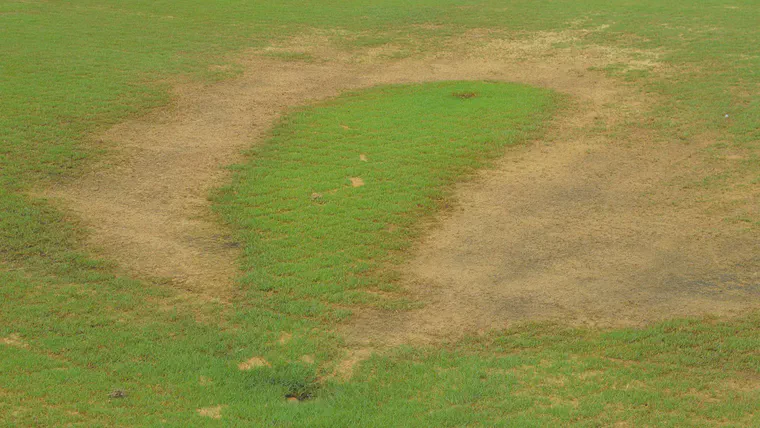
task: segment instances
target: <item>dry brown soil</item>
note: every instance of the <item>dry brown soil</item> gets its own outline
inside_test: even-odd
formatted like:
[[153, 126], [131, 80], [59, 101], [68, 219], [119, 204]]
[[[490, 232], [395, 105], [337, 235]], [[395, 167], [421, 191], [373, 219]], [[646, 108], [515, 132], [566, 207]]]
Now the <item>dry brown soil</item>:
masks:
[[[444, 52], [419, 58], [392, 59], [393, 46], [356, 53], [339, 52], [315, 34], [263, 52], [249, 52], [241, 62], [246, 72], [234, 79], [209, 85], [177, 84], [172, 105], [112, 128], [99, 138], [122, 155], [78, 180], [49, 189], [46, 193], [80, 216], [91, 228], [91, 246], [102, 256], [112, 259], [139, 276], [166, 278], [191, 296], [223, 300], [232, 293], [238, 252], [209, 211], [208, 193], [227, 179], [223, 166], [242, 161], [240, 152], [265, 137], [274, 120], [291, 107], [338, 95], [341, 91], [388, 83], [484, 79], [520, 82], [550, 88], [570, 96], [572, 107], [558, 114], [543, 140], [509, 152], [496, 166], [456, 189], [457, 207], [433, 223], [403, 272], [410, 294], [426, 304], [423, 309], [401, 313], [363, 312], [343, 333], [357, 347], [451, 338], [466, 333], [507, 326], [517, 321], [548, 320], [606, 326], [637, 325], [675, 316], [736, 314], [758, 306], [760, 256], [754, 237], [733, 227], [699, 203], [704, 196], [679, 184], [682, 177], [703, 167], [699, 152], [713, 137], [706, 134], [685, 145], [664, 141], [646, 128], [646, 112], [657, 100], [589, 68], [622, 62], [657, 73], [667, 73], [656, 53], [619, 50], [601, 47], [555, 48], [557, 42], [571, 42], [584, 34], [570, 31], [561, 33], [538, 33], [518, 41], [497, 39], [485, 32], [474, 32], [450, 42]], [[313, 62], [287, 62], [266, 56], [272, 52], [305, 52], [318, 59]], [[719, 203], [722, 194], [709, 196]]]

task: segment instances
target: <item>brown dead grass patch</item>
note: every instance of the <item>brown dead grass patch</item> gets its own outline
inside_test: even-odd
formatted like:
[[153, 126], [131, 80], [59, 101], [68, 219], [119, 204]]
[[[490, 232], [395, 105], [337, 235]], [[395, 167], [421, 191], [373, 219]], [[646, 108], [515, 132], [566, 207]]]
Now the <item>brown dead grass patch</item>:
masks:
[[250, 369], [261, 367], [270, 367], [271, 365], [267, 360], [261, 357], [255, 356], [247, 360], [238, 364], [238, 368], [243, 371], [252, 370]]
[[223, 406], [219, 405], [219, 406], [210, 407], [197, 409], [197, 411], [200, 416], [207, 417], [213, 419], [221, 419], [222, 415]]
[[348, 380], [353, 376], [355, 367], [363, 361], [369, 358], [372, 353], [372, 349], [353, 349], [348, 351], [346, 356], [337, 366], [332, 376], [341, 380]]
[[14, 333], [4, 338], [0, 338], [0, 343], [4, 344], [4, 345], [16, 347], [21, 348], [25, 348], [23, 349], [29, 348], [29, 345], [18, 335]]
[[292, 334], [291, 334], [287, 332], [283, 332], [278, 340], [278, 342], [280, 345], [284, 345], [288, 343], [292, 338]]
[[[91, 247], [102, 256], [112, 259], [139, 276], [170, 278], [170, 284], [193, 298], [224, 301], [232, 292], [239, 251], [210, 213], [207, 194], [228, 179], [222, 167], [242, 160], [240, 153], [254, 141], [262, 141], [271, 125], [287, 108], [338, 95], [342, 91], [379, 85], [445, 80], [497, 80], [519, 82], [552, 89], [572, 97], [572, 107], [556, 116], [543, 140], [511, 151], [492, 169], [456, 189], [457, 206], [432, 224], [414, 252], [414, 259], [402, 269], [408, 294], [427, 305], [422, 309], [400, 314], [365, 310], [344, 331], [350, 342], [366, 350], [370, 345], [441, 340], [530, 320], [552, 320], [594, 326], [639, 325], [675, 316], [730, 315], [757, 306], [748, 294], [759, 284], [755, 242], [729, 224], [717, 220], [698, 203], [700, 192], [669, 184], [699, 167], [698, 145], [677, 145], [661, 141], [651, 132], [630, 125], [642, 122], [656, 99], [593, 70], [619, 63], [661, 74], [660, 53], [586, 44], [583, 37], [600, 29], [508, 35], [478, 29], [450, 40], [442, 52], [394, 61], [374, 52], [341, 50], [331, 42], [336, 32], [314, 32], [264, 50], [248, 52], [239, 62], [244, 71], [239, 77], [214, 84], [180, 83], [174, 88], [172, 105], [118, 125], [98, 137], [121, 154], [77, 181], [64, 183], [44, 192], [78, 215], [91, 227]], [[269, 52], [306, 54], [319, 61], [289, 62], [266, 56]], [[369, 351], [354, 351], [336, 373], [345, 377]], [[241, 370], [267, 363], [257, 356], [241, 364]]]

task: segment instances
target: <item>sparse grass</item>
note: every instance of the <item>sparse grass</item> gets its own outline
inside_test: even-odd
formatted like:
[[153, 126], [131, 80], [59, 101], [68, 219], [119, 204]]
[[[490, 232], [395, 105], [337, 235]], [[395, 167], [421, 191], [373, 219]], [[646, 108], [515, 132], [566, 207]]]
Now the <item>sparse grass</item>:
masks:
[[[424, 135], [403, 117], [394, 118], [422, 145], [379, 150], [367, 128], [342, 129], [336, 121], [363, 121], [344, 107], [415, 108], [407, 103], [436, 86], [379, 89], [295, 113], [238, 174], [238, 181], [218, 200], [226, 217], [238, 226], [248, 245], [244, 294], [233, 310], [211, 303], [201, 307], [171, 306], [174, 290], [124, 277], [109, 263], [92, 259], [80, 249], [83, 232], [74, 220], [26, 195], [25, 190], [77, 175], [84, 163], [100, 153], [87, 136], [127, 117], [168, 102], [166, 81], [181, 73], [210, 81], [234, 74], [223, 55], [316, 28], [346, 31], [348, 48], [357, 49], [392, 43], [413, 51], [434, 49], [444, 38], [477, 27], [520, 36], [533, 31], [607, 27], [578, 42], [661, 51], [665, 72], [647, 73], [611, 66], [609, 73], [662, 96], [651, 127], [663, 137], [682, 142], [709, 131], [721, 137], [705, 154], [711, 175], [690, 182], [716, 193], [737, 186], [760, 186], [760, 109], [759, 5], [756, 0], [574, 2], [397, 0], [342, 2], [208, 1], [164, 2], [87, 0], [74, 2], [0, 1], [0, 214], [0, 425], [195, 425], [220, 423], [198, 415], [197, 409], [222, 405], [223, 423], [296, 426], [483, 425], [609, 425], [622, 420], [632, 425], [757, 425], [760, 322], [755, 315], [729, 322], [671, 321], [645, 329], [605, 332], [549, 326], [525, 326], [436, 348], [400, 348], [367, 361], [351, 382], [321, 381], [341, 356], [340, 339], [329, 329], [355, 306], [409, 304], [368, 295], [361, 290], [394, 290], [392, 278], [377, 276], [379, 266], [399, 262], [420, 218], [436, 210], [445, 185], [499, 151], [497, 146], [443, 163]], [[364, 244], [363, 249], [323, 256], [309, 261], [325, 266], [312, 272], [298, 259], [292, 272], [312, 287], [302, 289], [267, 260], [262, 248], [284, 249], [283, 242], [262, 240], [251, 231], [263, 229], [273, 237], [297, 219], [300, 236], [315, 236], [309, 225], [326, 226], [326, 214], [339, 203], [350, 209], [337, 213], [358, 234], [330, 234], [331, 245]], [[272, 192], [292, 192], [290, 212], [279, 212], [276, 206], [251, 207], [248, 203], [264, 196], [245, 179], [282, 163], [294, 167], [304, 162], [287, 149], [300, 145], [323, 155], [334, 149], [346, 158], [327, 157], [340, 174], [306, 182], [301, 178], [280, 189], [281, 177], [264, 182]], [[448, 114], [470, 114], [477, 103], [492, 107], [493, 98], [451, 99], [431, 110], [436, 136], [447, 136], [446, 149], [465, 151], [481, 147], [476, 135], [442, 126]], [[415, 184], [410, 194], [379, 184], [404, 161], [393, 152], [426, 160], [440, 169], [409, 178], [403, 169], [389, 178]], [[539, 119], [493, 118], [478, 119], [497, 135], [509, 123], [528, 131]], [[358, 221], [376, 215], [383, 189], [392, 191], [398, 203], [371, 225]], [[441, 96], [455, 91], [540, 93], [507, 85], [449, 88]], [[267, 358], [273, 366], [241, 373], [236, 365], [256, 354]], [[748, 206], [746, 215], [726, 219], [759, 228], [757, 211]], [[360, 141], [369, 162], [361, 163], [348, 135]], [[742, 162], [722, 163], [720, 155], [742, 151]], [[349, 188], [349, 176], [362, 176], [366, 186]], [[295, 405], [285, 401], [287, 394], [311, 399]], [[514, 137], [498, 135], [487, 139], [508, 145]], [[543, 108], [544, 97], [521, 109]], [[278, 341], [284, 331], [294, 335], [285, 345]], [[320, 124], [316, 140], [303, 138]], [[302, 355], [314, 356], [316, 364], [300, 362]], [[277, 214], [267, 223], [260, 220], [266, 212]], [[399, 226], [394, 233], [384, 228], [390, 223]], [[125, 397], [109, 396], [119, 389]]]
[[272, 52], [265, 54], [268, 56], [279, 59], [285, 61], [291, 61], [314, 62], [316, 59], [312, 55], [307, 53], [301, 52]]

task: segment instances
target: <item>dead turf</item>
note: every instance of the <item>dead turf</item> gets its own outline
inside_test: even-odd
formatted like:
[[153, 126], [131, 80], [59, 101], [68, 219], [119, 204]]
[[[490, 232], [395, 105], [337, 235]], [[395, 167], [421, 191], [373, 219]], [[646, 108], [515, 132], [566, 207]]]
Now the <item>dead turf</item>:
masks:
[[[464, 333], [504, 327], [518, 321], [549, 320], [596, 326], [635, 326], [676, 316], [729, 315], [755, 308], [760, 282], [756, 243], [729, 224], [703, 210], [694, 191], [671, 183], [701, 165], [700, 150], [712, 138], [707, 134], [686, 145], [662, 141], [646, 127], [646, 112], [658, 100], [588, 68], [623, 62], [658, 73], [669, 72], [657, 61], [658, 53], [617, 50], [605, 47], [555, 48], [558, 42], [571, 42], [584, 34], [571, 31], [538, 34], [517, 41], [499, 39], [485, 32], [472, 32], [449, 43], [447, 51], [423, 58], [390, 60], [372, 50], [352, 55], [332, 48], [318, 35], [300, 38], [292, 43], [245, 55], [243, 75], [214, 85], [178, 84], [172, 106], [115, 126], [99, 138], [124, 156], [74, 182], [62, 184], [44, 192], [78, 215], [90, 226], [92, 249], [141, 276], [167, 278], [191, 296], [225, 300], [233, 293], [238, 251], [210, 213], [207, 195], [228, 178], [223, 166], [242, 161], [240, 153], [254, 142], [261, 142], [276, 119], [289, 108], [337, 95], [343, 91], [381, 84], [445, 80], [504, 80], [546, 87], [571, 96], [573, 105], [557, 116], [543, 139], [528, 147], [512, 150], [493, 168], [457, 188], [457, 208], [433, 222], [409, 264], [402, 268], [409, 293], [426, 304], [422, 309], [403, 313], [363, 312], [342, 332], [356, 348], [455, 338]], [[306, 53], [316, 62], [287, 62], [271, 58], [271, 52]], [[366, 351], [355, 351], [350, 361], [365, 357]], [[352, 370], [353, 363], [345, 366], [343, 376]]]

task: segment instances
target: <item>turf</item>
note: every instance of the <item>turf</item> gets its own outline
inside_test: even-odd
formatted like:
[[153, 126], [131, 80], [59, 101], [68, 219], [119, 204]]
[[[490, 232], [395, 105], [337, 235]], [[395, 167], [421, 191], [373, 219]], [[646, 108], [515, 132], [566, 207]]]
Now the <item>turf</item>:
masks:
[[[291, 425], [514, 425], [609, 424], [625, 420], [631, 425], [757, 425], [760, 320], [755, 315], [722, 324], [709, 320], [667, 322], [647, 329], [600, 332], [549, 326], [528, 326], [439, 348], [405, 348], [371, 358], [349, 383], [318, 381], [341, 357], [341, 340], [330, 329], [356, 306], [406, 307], [414, 302], [377, 298], [373, 290], [394, 291], [393, 279], [380, 267], [400, 261], [420, 219], [440, 208], [449, 183], [498, 153], [499, 146], [520, 142], [520, 134], [503, 135], [507, 122], [472, 136], [436, 127], [447, 149], [467, 152], [432, 175], [387, 176], [379, 161], [403, 166], [403, 160], [372, 145], [374, 131], [354, 122], [345, 105], [384, 104], [393, 110], [431, 87], [386, 88], [350, 96], [291, 115], [249, 164], [241, 167], [234, 185], [217, 195], [219, 209], [236, 227], [249, 249], [243, 262], [248, 268], [262, 262], [263, 248], [284, 249], [283, 244], [250, 232], [259, 227], [275, 239], [297, 208], [304, 208], [325, 226], [337, 204], [352, 208], [340, 215], [359, 234], [331, 236], [333, 248], [361, 242], [366, 248], [295, 262], [289, 277], [280, 271], [246, 269], [236, 312], [212, 304], [199, 308], [166, 308], [173, 290], [123, 276], [108, 262], [93, 259], [82, 250], [83, 231], [72, 218], [29, 196], [26, 190], [77, 175], [103, 151], [90, 136], [114, 123], [168, 102], [168, 82], [181, 73], [203, 81], [229, 77], [228, 73], [209, 71], [208, 65], [228, 63], [227, 54], [317, 29], [340, 39], [345, 49], [360, 49], [392, 41], [412, 54], [432, 51], [448, 36], [479, 27], [517, 38], [534, 31], [608, 27], [579, 42], [613, 47], [659, 49], [669, 72], [652, 76], [622, 66], [606, 69], [611, 76], [645, 88], [661, 98], [650, 126], [675, 145], [709, 130], [724, 136], [705, 152], [717, 162], [684, 185], [704, 186], [706, 193], [760, 185], [758, 73], [758, 1], [488, 1], [393, 1], [319, 2], [271, 1], [253, 2], [213, 0], [177, 3], [164, 1], [0, 2], [0, 245], [0, 422], [4, 425], [194, 425], [219, 423], [199, 416], [196, 409], [221, 405], [225, 423]], [[364, 187], [352, 188], [346, 175], [321, 175], [322, 180], [294, 180], [289, 214], [269, 205], [253, 211], [249, 203], [262, 194], [246, 180], [278, 161], [298, 166], [297, 152], [283, 158], [291, 144], [311, 144], [302, 137], [320, 123], [319, 141], [339, 142], [350, 134], [366, 145], [340, 149], [329, 161], [365, 179]], [[431, 120], [441, 126], [449, 114], [489, 102], [488, 90], [516, 95], [529, 88], [482, 85], [484, 96], [466, 100], [450, 98]], [[384, 182], [390, 178], [417, 185], [411, 193], [395, 193], [397, 208], [368, 226]], [[422, 134], [414, 147], [394, 146], [396, 150], [437, 164], [436, 151], [418, 151], [431, 142]], [[253, 355], [267, 356], [273, 366], [241, 373], [235, 365]], [[760, 220], [750, 206], [745, 213], [725, 220], [747, 224], [748, 233], [756, 233]], [[741, 150], [746, 160], [727, 166], [719, 162], [723, 152]], [[512, 118], [516, 130], [531, 131], [541, 120]], [[515, 109], [524, 113], [547, 106], [541, 99]], [[288, 393], [311, 398], [294, 406], [283, 399]], [[313, 285], [301, 291], [293, 286], [296, 277]], [[283, 331], [294, 334], [286, 346], [277, 342]], [[299, 362], [302, 355], [314, 355], [317, 365]], [[269, 223], [260, 221], [265, 209], [276, 214]], [[315, 233], [304, 224], [298, 224], [302, 236]]]
[[[241, 285], [256, 292], [247, 299], [260, 300], [262, 291], [275, 293], [276, 311], [310, 316], [321, 315], [324, 302], [339, 304], [378, 304], [387, 307], [395, 302], [365, 291], [393, 292], [397, 286], [381, 272], [384, 266], [403, 261], [418, 229], [419, 220], [443, 208], [450, 185], [503, 152], [504, 148], [524, 141], [549, 116], [552, 97], [546, 90], [494, 83], [451, 82], [400, 87], [387, 87], [363, 93], [346, 95], [317, 108], [292, 113], [275, 129], [269, 142], [249, 153], [250, 163], [237, 168], [234, 184], [222, 190], [216, 203], [226, 219], [240, 231], [239, 239], [246, 244]], [[345, 316], [345, 311], [331, 311], [333, 317]], [[351, 180], [362, 180], [354, 186]]]

